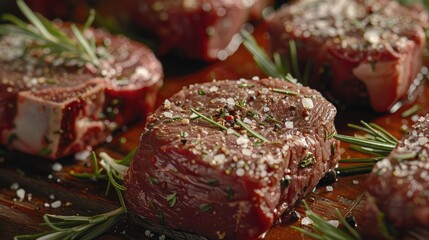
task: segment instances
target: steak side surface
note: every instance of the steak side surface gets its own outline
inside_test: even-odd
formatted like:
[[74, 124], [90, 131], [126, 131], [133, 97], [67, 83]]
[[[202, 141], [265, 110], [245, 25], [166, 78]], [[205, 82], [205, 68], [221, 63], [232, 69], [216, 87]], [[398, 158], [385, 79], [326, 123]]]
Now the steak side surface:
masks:
[[0, 37], [0, 143], [12, 149], [49, 158], [59, 158], [80, 151], [85, 150], [92, 146], [102, 143], [108, 135], [119, 126], [135, 120], [144, 118], [153, 110], [158, 90], [162, 83], [163, 74], [161, 65], [150, 49], [141, 44], [129, 40], [124, 37], [111, 35], [99, 30], [92, 29], [85, 33], [92, 36], [96, 39], [98, 51], [108, 51], [107, 57], [102, 59], [102, 66], [99, 71], [89, 64], [82, 65], [78, 62], [66, 62], [63, 58], [43, 60], [37, 52], [23, 55], [24, 49], [29, 46], [30, 42], [18, 36], [9, 35]]
[[407, 91], [421, 69], [426, 41], [424, 29], [428, 26], [428, 15], [420, 6], [404, 7], [396, 1], [384, 0], [324, 0], [320, 1], [308, 0], [302, 0], [283, 7], [267, 19], [272, 50], [283, 55], [289, 54], [289, 41], [293, 40], [297, 43], [298, 58], [302, 65], [311, 62], [312, 70], [309, 85], [333, 96], [347, 105], [369, 107], [378, 112], [388, 112], [395, 103], [406, 95]]
[[[186, 87], [168, 100], [148, 118], [147, 125], [141, 137], [141, 143], [125, 176], [126, 198], [130, 209], [146, 220], [155, 222], [170, 228], [195, 233], [210, 239], [256, 239], [269, 230], [272, 225], [277, 223], [282, 214], [289, 211], [297, 201], [307, 195], [327, 172], [335, 166], [339, 157], [339, 142], [329, 135], [336, 131], [333, 123], [336, 112], [335, 107], [323, 98], [317, 91], [277, 79], [262, 79], [256, 80], [218, 81]], [[227, 128], [223, 130], [192, 113], [191, 108]], [[251, 129], [266, 138], [268, 142], [263, 143], [242, 126], [240, 120]]]
[[135, 23], [155, 33], [158, 37], [160, 44], [160, 53], [166, 53], [172, 50], [176, 50], [184, 55], [194, 58], [210, 61], [219, 59], [223, 60], [235, 51], [239, 47], [238, 33], [243, 24], [247, 22], [251, 17], [256, 18], [261, 16], [264, 8], [272, 2], [271, 0], [241, 1], [243, 0], [198, 0], [194, 1], [182, 0], [129, 0], [130, 11]]
[[367, 190], [369, 194], [371, 208], [376, 208], [384, 214], [387, 221], [403, 233], [410, 233], [416, 236], [421, 236], [417, 239], [427, 239], [429, 236], [429, 135], [429, 114], [424, 117], [421, 117], [407, 135], [401, 139], [396, 147], [387, 158], [377, 163], [369, 177], [367, 183]]

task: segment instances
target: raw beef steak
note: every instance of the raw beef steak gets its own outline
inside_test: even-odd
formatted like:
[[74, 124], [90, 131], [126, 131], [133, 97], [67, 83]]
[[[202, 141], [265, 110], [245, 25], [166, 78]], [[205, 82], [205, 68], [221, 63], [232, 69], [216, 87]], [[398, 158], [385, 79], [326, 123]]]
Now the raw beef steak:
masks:
[[[278, 79], [254, 80], [228, 80], [189, 86], [173, 96], [148, 118], [147, 126], [141, 137], [141, 143], [129, 169], [125, 177], [126, 195], [130, 208], [145, 219], [159, 223], [170, 228], [199, 234], [209, 239], [256, 239], [269, 230], [272, 225], [278, 222], [280, 216], [291, 209], [298, 200], [306, 196], [326, 173], [335, 166], [339, 157], [339, 142], [331, 137], [335, 129], [333, 121], [336, 113], [334, 106], [325, 100], [317, 91]], [[223, 126], [224, 130], [207, 120], [213, 121]], [[209, 119], [199, 117], [193, 110]]]

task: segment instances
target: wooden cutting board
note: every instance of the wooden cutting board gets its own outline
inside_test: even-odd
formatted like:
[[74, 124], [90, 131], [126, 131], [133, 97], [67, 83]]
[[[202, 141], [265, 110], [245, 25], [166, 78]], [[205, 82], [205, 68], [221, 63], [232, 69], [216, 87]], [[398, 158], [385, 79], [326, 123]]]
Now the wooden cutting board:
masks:
[[[52, 166], [55, 162], [17, 153], [10, 153], [8, 158], [0, 157], [0, 239], [12, 239], [14, 235], [36, 233], [46, 229], [38, 224], [42, 222], [42, 217], [45, 213], [67, 215], [92, 215], [109, 211], [119, 206], [116, 195], [112, 192], [108, 195], [104, 195], [106, 182], [91, 182], [74, 179], [69, 175], [69, 171], [86, 171], [91, 172], [91, 160], [75, 161], [71, 157], [57, 161], [64, 167], [60, 172], [52, 172]], [[211, 81], [213, 79], [228, 79], [249, 78], [263, 75], [257, 68], [247, 51], [242, 46], [235, 54], [223, 62], [205, 63], [195, 61], [171, 58], [162, 59], [166, 74], [165, 83], [159, 95], [157, 103], [158, 107], [167, 98], [185, 86], [194, 83]], [[366, 175], [339, 177], [338, 182], [332, 184], [333, 191], [328, 191], [325, 186], [319, 188], [306, 199], [312, 210], [329, 219], [336, 219], [335, 208], [339, 209], [344, 215], [353, 215], [359, 224], [364, 217], [363, 208], [365, 201], [365, 196], [364, 192]], [[394, 114], [381, 115], [363, 111], [351, 110], [339, 110], [336, 120], [338, 132], [344, 134], [353, 134], [351, 130], [346, 127], [346, 123], [357, 123], [361, 120], [374, 121], [399, 137], [403, 134], [399, 129], [404, 124], [410, 126], [412, 122], [411, 118], [401, 118], [400, 113], [415, 103], [411, 102], [405, 105]], [[138, 145], [140, 135], [144, 126], [140, 123], [130, 127], [122, 132], [115, 135], [113, 141], [96, 148], [97, 152], [104, 151], [119, 158], [123, 156]], [[137, 226], [128, 217], [99, 239], [159, 239], [159, 235], [147, 237], [147, 228]], [[300, 220], [294, 223], [286, 223], [275, 226], [266, 235], [266, 239], [270, 240], [279, 239], [307, 239], [304, 235], [289, 228], [290, 224], [300, 226]], [[421, 93], [416, 100], [424, 108], [418, 113], [423, 114], [429, 112], [429, 86], [421, 86]], [[262, 25], [256, 27], [256, 34], [258, 40], [263, 46], [267, 46], [267, 33]], [[22, 201], [17, 200], [16, 191], [9, 188], [15, 182], [26, 191], [27, 197]], [[343, 158], [362, 156], [347, 149], [347, 145], [343, 144]], [[55, 209], [43, 206], [60, 199], [62, 206]], [[303, 215], [303, 206], [297, 206], [297, 211]]]

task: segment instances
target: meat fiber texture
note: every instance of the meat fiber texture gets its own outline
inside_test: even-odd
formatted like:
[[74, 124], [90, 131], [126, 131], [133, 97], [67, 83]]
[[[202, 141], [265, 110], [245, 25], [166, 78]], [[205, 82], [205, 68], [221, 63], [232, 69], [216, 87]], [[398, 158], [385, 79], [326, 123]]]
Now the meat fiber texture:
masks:
[[162, 67], [149, 48], [120, 36], [113, 36], [99, 30], [88, 30], [87, 34], [94, 36], [97, 42], [99, 51], [106, 51], [110, 54], [108, 58], [102, 60], [102, 70], [95, 69], [92, 65], [82, 65], [77, 62], [66, 62], [61, 58], [42, 61], [40, 57], [34, 54], [28, 54], [21, 57], [28, 41], [21, 37], [13, 36], [3, 36], [0, 40], [0, 144], [5, 145], [9, 148], [32, 154], [55, 159], [84, 150], [88, 150], [92, 146], [102, 143], [111, 132], [122, 125], [138, 119], [143, 119], [153, 110], [158, 90], [162, 82]]
[[247, 22], [250, 18], [259, 18], [264, 8], [272, 2], [271, 0], [255, 0], [251, 1], [235, 0], [196, 0], [192, 1], [184, 0], [129, 0], [130, 2], [132, 16], [134, 22], [149, 30], [157, 35], [160, 45], [159, 50], [161, 54], [176, 50], [181, 54], [190, 57], [210, 61], [219, 59], [223, 60], [236, 51], [240, 43], [238, 33], [243, 24]]
[[[140, 145], [125, 176], [126, 196], [129, 208], [146, 220], [158, 223], [172, 229], [195, 233], [210, 239], [256, 239], [269, 230], [272, 225], [277, 223], [281, 215], [290, 211], [296, 202], [307, 195], [324, 175], [335, 166], [339, 157], [339, 142], [330, 136], [336, 131], [334, 125], [335, 107], [323, 98], [317, 91], [282, 80], [253, 78], [256, 80], [220, 81], [186, 87], [169, 99], [148, 118], [147, 126], [142, 134]], [[191, 112], [192, 108], [224, 126], [229, 130], [222, 130]], [[248, 127], [266, 138], [268, 142], [263, 143], [238, 123], [237, 119], [241, 119]]]
[[394, 226], [400, 232], [420, 237], [416, 239], [429, 239], [429, 114], [424, 117], [421, 117], [405, 137], [401, 139], [396, 147], [387, 158], [377, 163], [369, 177], [367, 183], [367, 190], [369, 194], [371, 207], [375, 208], [385, 216], [386, 222]]
[[309, 85], [324, 92], [327, 92], [347, 105], [358, 106], [370, 106], [374, 111], [381, 112], [389, 111], [395, 103], [406, 95], [408, 89], [421, 69], [424, 49], [426, 44], [424, 28], [427, 27], [428, 17], [426, 12], [420, 6], [416, 6], [408, 8], [401, 5], [396, 1], [382, 0], [324, 0], [320, 1], [302, 0], [282, 8], [268, 18], [269, 35], [273, 51], [285, 56], [289, 54], [289, 41], [294, 40], [297, 44], [298, 58], [302, 65], [311, 61], [312, 67], [312, 73], [309, 81]]

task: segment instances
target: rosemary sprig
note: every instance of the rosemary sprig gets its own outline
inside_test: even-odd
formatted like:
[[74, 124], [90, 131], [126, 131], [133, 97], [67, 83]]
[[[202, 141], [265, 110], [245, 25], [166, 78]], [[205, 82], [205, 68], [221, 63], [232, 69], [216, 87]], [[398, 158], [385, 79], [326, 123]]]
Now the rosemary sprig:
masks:
[[[136, 152], [137, 148], [135, 148], [122, 159], [120, 160], [116, 160], [111, 157], [106, 153], [102, 152], [100, 153], [100, 157], [113, 169], [112, 171], [115, 177], [116, 175], [118, 180], [123, 180], [123, 175], [126, 170], [129, 166], [132, 158]], [[105, 168], [99, 166], [97, 157], [94, 151], [92, 154], [93, 168], [93, 173], [80, 173], [70, 172], [70, 175], [77, 178], [85, 180], [108, 180], [107, 174], [102, 173], [105, 172]]]
[[112, 211], [94, 216], [66, 216], [46, 214], [43, 218], [45, 223], [41, 224], [49, 227], [51, 230], [44, 232], [31, 235], [22, 235], [13, 237], [15, 240], [34, 239], [52, 240], [73, 239], [89, 240], [94, 239], [113, 227], [118, 221], [124, 217], [127, 212], [127, 209], [122, 195], [122, 191], [125, 191], [125, 187], [116, 182], [113, 176], [111, 167], [102, 160], [101, 162], [107, 173], [109, 181], [114, 188], [120, 201], [121, 207]]
[[291, 77], [292, 75], [298, 78], [298, 81], [305, 85], [307, 85], [310, 76], [312, 65], [310, 61], [305, 65], [304, 74], [301, 73], [299, 66], [297, 45], [295, 41], [291, 40], [288, 42], [289, 48], [288, 56], [282, 56], [277, 52], [273, 53], [271, 58], [267, 53], [256, 41], [254, 37], [250, 33], [245, 30], [241, 30], [241, 34], [244, 39], [243, 44], [247, 50], [251, 53], [255, 62], [258, 66], [262, 72], [263, 72], [268, 76], [284, 79], [289, 81], [293, 83], [297, 83], [297, 80], [295, 78]]
[[274, 88], [270, 90], [273, 92], [289, 95], [299, 95], [299, 93], [294, 91], [285, 89]]
[[281, 64], [275, 64], [270, 58], [263, 48], [259, 46], [253, 36], [248, 32], [242, 29], [241, 34], [244, 40], [243, 44], [250, 53], [252, 54], [255, 61], [258, 66], [266, 75], [278, 78], [285, 78], [287, 73]]
[[23, 0], [17, 0], [18, 7], [29, 22], [29, 25], [15, 16], [9, 14], [3, 15], [3, 19], [11, 23], [0, 25], [0, 35], [10, 34], [22, 36], [23, 38], [33, 41], [28, 45], [29, 51], [24, 51], [24, 54], [28, 54], [33, 50], [39, 50], [44, 55], [40, 56], [45, 59], [49, 57], [52, 57], [56, 59], [62, 59], [67, 62], [77, 61], [83, 64], [89, 63], [98, 68], [101, 68], [100, 57], [97, 53], [94, 39], [86, 39], [84, 32], [91, 24], [94, 19], [94, 11], [90, 11], [90, 15], [83, 28], [84, 29], [79, 29], [75, 24], [71, 24], [70, 28], [73, 34], [74, 38], [70, 37], [61, 29], [53, 23], [39, 14], [35, 13], [27, 6]]
[[[226, 131], [230, 130], [234, 131], [231, 133], [235, 135], [235, 136], [240, 137], [241, 135], [234, 130], [231, 129], [226, 127], [210, 118], [204, 115], [196, 110], [192, 108], [191, 107], [191, 112], [195, 114], [199, 117], [211, 124], [220, 128]], [[264, 137], [252, 129], [249, 126], [239, 119], [235, 119], [235, 122], [240, 126], [246, 130], [252, 135], [260, 140], [264, 143], [269, 141]]]
[[360, 240], [362, 239], [358, 232], [349, 225], [346, 221], [343, 215], [336, 209], [337, 216], [343, 227], [344, 228], [338, 228], [334, 226], [329, 223], [322, 217], [311, 210], [305, 201], [302, 201], [306, 209], [305, 213], [307, 217], [311, 219], [313, 223], [310, 227], [311, 231], [295, 226], [290, 227], [309, 236], [315, 239], [324, 240]]
[[420, 104], [416, 104], [414, 105], [408, 109], [401, 113], [401, 117], [404, 118], [410, 117], [411, 116], [419, 112], [422, 108]]
[[374, 123], [367, 123], [361, 120], [361, 125], [348, 124], [349, 127], [366, 133], [366, 136], [349, 136], [337, 134], [333, 137], [346, 143], [351, 143], [350, 148], [351, 149], [362, 153], [369, 154], [376, 157], [368, 158], [342, 159], [339, 163], [365, 163], [363, 164], [354, 164], [350, 166], [336, 168], [337, 173], [345, 175], [354, 174], [370, 173], [375, 163], [387, 157], [397, 144], [398, 140], [387, 131], [380, 126]]
[[236, 123], [243, 128], [253, 135], [255, 137], [262, 141], [263, 143], [268, 142], [270, 141], [268, 140], [264, 137], [252, 129], [246, 124], [239, 119], [236, 119]]
[[234, 130], [231, 129], [226, 127], [210, 118], [204, 115], [196, 110], [192, 108], [191, 107], [191, 112], [195, 114], [199, 117], [211, 124], [220, 128], [226, 131], [231, 130], [233, 131], [232, 134], [238, 137], [242, 136]]

